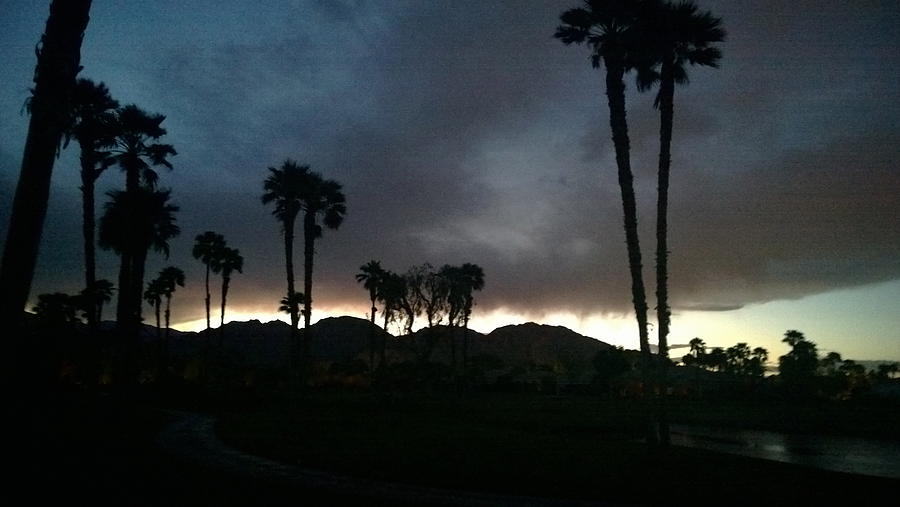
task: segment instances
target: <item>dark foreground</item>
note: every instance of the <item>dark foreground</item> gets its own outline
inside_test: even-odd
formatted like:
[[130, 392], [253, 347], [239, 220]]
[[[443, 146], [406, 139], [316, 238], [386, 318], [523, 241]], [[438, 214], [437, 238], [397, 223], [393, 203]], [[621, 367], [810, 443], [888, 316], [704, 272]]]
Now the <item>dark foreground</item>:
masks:
[[[896, 497], [900, 481], [816, 470], [803, 467], [679, 448], [664, 452], [649, 452], [624, 425], [635, 422], [634, 404], [598, 401], [587, 397], [564, 398], [502, 395], [475, 396], [465, 399], [363, 395], [320, 394], [297, 398], [261, 401], [230, 398], [230, 403], [174, 405], [218, 414], [220, 435], [226, 442], [249, 453], [270, 456], [281, 461], [350, 476], [503, 495], [525, 495], [628, 504], [705, 505], [743, 504], [793, 505], [813, 502], [867, 504]], [[111, 396], [66, 395], [46, 402], [24, 432], [28, 438], [12, 440], [16, 448], [27, 452], [13, 455], [13, 485], [29, 504], [60, 501], [100, 505], [397, 505], [398, 498], [378, 499], [352, 491], [307, 485], [251, 470], [230, 469], [175, 455], [157, 446], [157, 435], [174, 417], [156, 397], [137, 404], [116, 402]], [[422, 503], [410, 497], [408, 504]]]

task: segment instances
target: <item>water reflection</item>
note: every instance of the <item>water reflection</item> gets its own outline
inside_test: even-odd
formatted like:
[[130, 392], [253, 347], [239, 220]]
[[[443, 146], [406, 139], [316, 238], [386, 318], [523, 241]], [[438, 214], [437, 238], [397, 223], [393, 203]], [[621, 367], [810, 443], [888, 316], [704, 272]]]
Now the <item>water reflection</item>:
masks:
[[810, 466], [835, 471], [894, 478], [900, 478], [900, 442], [881, 441], [858, 438], [785, 434], [773, 432], [752, 430], [743, 430], [687, 425], [672, 425], [672, 444]]

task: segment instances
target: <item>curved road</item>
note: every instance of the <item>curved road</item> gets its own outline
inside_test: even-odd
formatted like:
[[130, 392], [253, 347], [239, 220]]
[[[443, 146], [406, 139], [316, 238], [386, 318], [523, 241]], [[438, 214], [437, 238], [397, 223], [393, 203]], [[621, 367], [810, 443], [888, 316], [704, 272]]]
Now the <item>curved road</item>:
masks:
[[[508, 496], [424, 487], [349, 477], [303, 468], [248, 454], [228, 446], [218, 439], [215, 432], [215, 420], [212, 416], [183, 412], [169, 412], [173, 419], [162, 429], [157, 438], [157, 445], [167, 453], [180, 459], [233, 475], [268, 481], [272, 481], [302, 490], [314, 490], [319, 495], [328, 495], [332, 493], [337, 497], [367, 500], [377, 504], [394, 505], [493, 506], [539, 507], [588, 506], [609, 506], [609, 503], [584, 502], [520, 496]], [[303, 504], [302, 497], [298, 497], [298, 506]]]

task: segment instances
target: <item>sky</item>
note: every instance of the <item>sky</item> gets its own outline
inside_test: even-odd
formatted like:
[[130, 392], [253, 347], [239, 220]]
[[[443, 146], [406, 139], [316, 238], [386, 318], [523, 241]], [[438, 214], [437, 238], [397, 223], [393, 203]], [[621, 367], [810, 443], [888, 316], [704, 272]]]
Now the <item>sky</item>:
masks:
[[[560, 13], [578, 1], [271, 1], [95, 1], [82, 49], [82, 76], [106, 83], [116, 100], [165, 115], [166, 141], [177, 148], [173, 171], [161, 173], [160, 186], [172, 189], [182, 234], [171, 242], [171, 256], [150, 255], [147, 278], [169, 264], [185, 269], [189, 283], [173, 299], [173, 320], [180, 329], [204, 327], [203, 266], [190, 256], [194, 237], [208, 229], [221, 233], [245, 258], [245, 271], [232, 280], [227, 320], [272, 319], [285, 288], [281, 227], [259, 200], [268, 169], [292, 158], [343, 184], [349, 213], [338, 231], [327, 230], [316, 246], [313, 319], [338, 315], [368, 316], [368, 295], [353, 279], [360, 266], [373, 258], [397, 273], [427, 261], [436, 266], [472, 262], [484, 267], [486, 284], [478, 299], [471, 327], [482, 332], [529, 320], [566, 327], [614, 344], [637, 348], [618, 184], [602, 72], [591, 67], [587, 48], [567, 47], [552, 37]], [[786, 329], [799, 329], [823, 351], [834, 350], [849, 358], [900, 360], [900, 72], [900, 3], [868, 0], [854, 2], [709, 0], [698, 3], [722, 18], [728, 34], [720, 69], [690, 68], [690, 83], [676, 90], [669, 228], [673, 344], [683, 344], [697, 335], [713, 346], [729, 346], [741, 341], [768, 348], [773, 358], [788, 351], [780, 340]], [[43, 30], [49, 1], [0, 0], [0, 212], [0, 242], [4, 241], [28, 123], [23, 111], [34, 69], [34, 46]], [[83, 266], [77, 148], [71, 147], [57, 160], [33, 293], [80, 290]], [[659, 121], [651, 93], [638, 93], [629, 75], [626, 94], [648, 303], [653, 309], [654, 227]], [[98, 181], [98, 194], [125, 186], [122, 172], [112, 168]], [[98, 256], [99, 275], [115, 281], [118, 259], [105, 251]], [[294, 259], [301, 279], [302, 255]]]

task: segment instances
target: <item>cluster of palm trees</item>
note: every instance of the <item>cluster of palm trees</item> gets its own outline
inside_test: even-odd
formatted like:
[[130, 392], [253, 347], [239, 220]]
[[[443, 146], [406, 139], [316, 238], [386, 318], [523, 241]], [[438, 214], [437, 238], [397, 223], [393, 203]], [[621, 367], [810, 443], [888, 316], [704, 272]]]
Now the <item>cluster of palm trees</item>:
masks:
[[[268, 167], [270, 173], [263, 183], [262, 203], [275, 205], [272, 213], [281, 224], [285, 252], [287, 291], [281, 302], [280, 310], [289, 313], [291, 321], [291, 361], [293, 366], [302, 366], [305, 373], [312, 339], [310, 325], [312, 306], [312, 278], [316, 240], [322, 237], [324, 228], [335, 230], [340, 227], [346, 214], [346, 201], [341, 184], [311, 170], [308, 165], [302, 165], [288, 158], [279, 168]], [[296, 292], [293, 262], [293, 245], [295, 225], [299, 215], [301, 221], [304, 244], [304, 292]], [[301, 314], [304, 319], [304, 329], [302, 345], [299, 341], [298, 325]]]
[[[682, 0], [676, 3], [663, 0], [585, 0], [583, 7], [568, 10], [561, 14], [555, 36], [566, 44], [583, 44], [590, 47], [592, 65], [606, 69], [606, 92], [624, 214], [624, 225], [632, 287], [632, 297], [638, 326], [644, 385], [650, 385], [651, 354], [648, 333], [647, 303], [642, 271], [642, 259], [637, 229], [637, 216], [626, 114], [625, 74], [633, 70], [636, 74], [638, 90], [645, 91], [658, 86], [655, 104], [660, 112], [660, 139], [656, 233], [656, 283], [659, 359], [659, 384], [665, 389], [668, 358], [667, 340], [670, 324], [667, 284], [668, 280], [667, 211], [675, 85], [688, 83], [687, 64], [717, 67], [722, 54], [715, 44], [723, 41], [725, 36], [720, 19], [700, 10], [692, 0]], [[665, 416], [664, 396], [660, 399], [659, 434], [648, 428], [648, 440], [669, 444], [669, 434]]]
[[210, 312], [211, 298], [209, 285], [211, 273], [221, 274], [222, 278], [221, 289], [221, 305], [219, 335], [219, 344], [221, 348], [224, 337], [224, 322], [227, 297], [232, 274], [235, 272], [242, 273], [244, 260], [238, 249], [228, 247], [223, 235], [211, 231], [207, 231], [202, 234], [196, 236], [194, 246], [192, 251], [193, 257], [201, 261], [205, 267], [205, 293], [206, 327], [208, 332], [210, 328]]
[[[370, 321], [373, 325], [370, 335], [370, 370], [375, 370], [375, 338], [374, 331], [375, 317], [378, 310], [376, 304], [380, 302], [384, 331], [394, 321], [402, 321], [402, 327], [407, 334], [412, 334], [415, 317], [425, 314], [430, 328], [440, 324], [446, 318], [449, 333], [454, 371], [456, 363], [456, 341], [453, 330], [456, 326], [464, 328], [462, 354], [464, 367], [468, 361], [468, 323], [474, 307], [474, 292], [484, 289], [484, 271], [477, 264], [465, 263], [460, 266], [445, 265], [437, 270], [429, 263], [412, 267], [403, 275], [382, 268], [380, 261], [372, 260], [360, 267], [355, 278], [369, 294], [371, 305]], [[385, 343], [382, 339], [379, 365], [385, 365]], [[427, 360], [431, 349], [426, 349], [422, 359]]]

